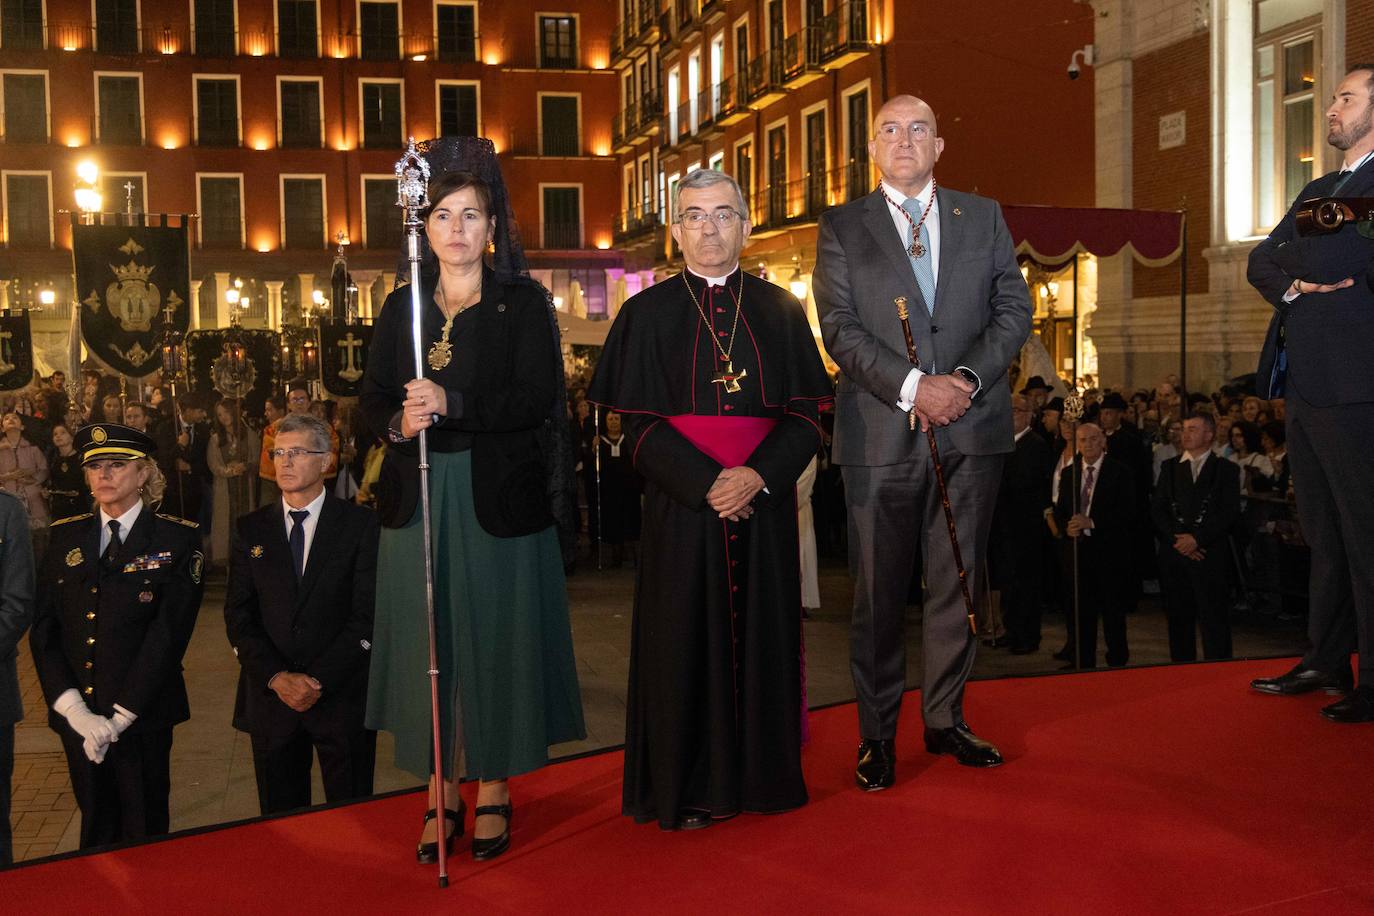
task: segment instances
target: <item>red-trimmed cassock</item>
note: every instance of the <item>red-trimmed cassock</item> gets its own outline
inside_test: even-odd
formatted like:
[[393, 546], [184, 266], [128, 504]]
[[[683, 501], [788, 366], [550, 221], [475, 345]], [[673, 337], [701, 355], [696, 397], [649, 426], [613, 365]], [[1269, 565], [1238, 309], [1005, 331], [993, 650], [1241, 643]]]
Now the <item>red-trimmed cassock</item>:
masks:
[[[645, 480], [642, 542], [633, 616], [623, 796], [623, 813], [672, 829], [684, 812], [704, 811], [715, 817], [793, 809], [808, 800], [801, 768], [801, 610], [796, 481], [822, 442], [817, 413], [833, 394], [802, 307], [788, 291], [737, 269], [718, 287], [689, 272], [671, 277], [627, 300], [610, 331], [588, 394], [591, 401], [621, 413], [635, 467]], [[748, 521], [723, 521], [705, 499], [721, 470], [741, 464], [755, 469], [765, 482]], [[727, 349], [739, 390], [716, 379], [729, 368], [719, 349]], [[741, 313], [731, 347], [737, 302]]]

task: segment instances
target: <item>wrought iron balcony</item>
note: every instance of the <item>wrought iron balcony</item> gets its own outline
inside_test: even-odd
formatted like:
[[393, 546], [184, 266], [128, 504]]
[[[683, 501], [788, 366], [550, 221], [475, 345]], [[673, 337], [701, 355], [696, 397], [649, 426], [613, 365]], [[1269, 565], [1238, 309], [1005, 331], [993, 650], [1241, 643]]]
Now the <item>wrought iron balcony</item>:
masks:
[[773, 48], [749, 62], [746, 72], [748, 105], [754, 109], [759, 109], [785, 96], [785, 73], [783, 48]]

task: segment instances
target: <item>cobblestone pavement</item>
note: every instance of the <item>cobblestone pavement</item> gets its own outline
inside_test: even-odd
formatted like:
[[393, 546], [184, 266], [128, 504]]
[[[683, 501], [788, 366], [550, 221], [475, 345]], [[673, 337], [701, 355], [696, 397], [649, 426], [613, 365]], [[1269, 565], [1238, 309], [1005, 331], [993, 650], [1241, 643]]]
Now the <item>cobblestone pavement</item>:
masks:
[[[258, 816], [249, 738], [229, 727], [238, 668], [225, 637], [222, 613], [224, 583], [222, 574], [210, 578], [198, 624], [184, 663], [193, 718], [176, 729], [172, 763], [171, 823], [175, 830]], [[588, 731], [587, 740], [554, 747], [555, 757], [622, 743], [634, 570], [628, 567], [597, 571], [585, 565], [568, 583], [575, 649]], [[12, 819], [16, 862], [77, 849], [80, 819], [71, 792], [60, 742], [49, 727], [26, 639], [20, 647], [19, 671], [26, 718], [17, 728]], [[848, 626], [852, 587], [843, 563], [823, 560], [821, 575], [822, 608], [805, 623], [808, 700], [813, 706], [853, 699], [848, 664]], [[1042, 651], [1015, 657], [1003, 650], [980, 647], [974, 677], [983, 678], [1051, 672], [1061, 665], [1050, 656], [1063, 642], [1063, 621], [1053, 615], [1045, 620]], [[1277, 656], [1299, 652], [1305, 640], [1299, 623], [1246, 621], [1236, 623], [1234, 641], [1237, 656]], [[1156, 599], [1146, 599], [1128, 622], [1132, 664], [1152, 664], [1168, 661], [1166, 626]], [[394, 767], [390, 736], [379, 735], [375, 790], [380, 792], [418, 785], [419, 779]], [[908, 683], [919, 684], [920, 641], [919, 610], [912, 608], [908, 622]], [[317, 777], [315, 801], [324, 800]]]

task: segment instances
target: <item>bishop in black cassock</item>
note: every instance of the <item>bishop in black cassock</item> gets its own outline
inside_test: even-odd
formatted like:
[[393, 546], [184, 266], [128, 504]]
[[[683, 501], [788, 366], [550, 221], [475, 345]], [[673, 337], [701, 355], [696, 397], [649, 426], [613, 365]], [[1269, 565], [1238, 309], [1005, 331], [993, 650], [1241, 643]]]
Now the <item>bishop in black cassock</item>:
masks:
[[[738, 253], [749, 226], [729, 178], [700, 187], [682, 187], [676, 213], [705, 213], [690, 230], [675, 224], [688, 269], [627, 300], [610, 331], [588, 398], [621, 413], [635, 469], [645, 478], [642, 551], [635, 593], [627, 716], [623, 812], [642, 822], [657, 820], [663, 829], [690, 829], [742, 812], [777, 812], [800, 806], [808, 800], [800, 763], [802, 701], [800, 572], [795, 483], [821, 442], [817, 412], [833, 393], [800, 304], [787, 291], [738, 269]], [[712, 508], [707, 498], [723, 471], [742, 466], [756, 471], [765, 486], [733, 521]]]

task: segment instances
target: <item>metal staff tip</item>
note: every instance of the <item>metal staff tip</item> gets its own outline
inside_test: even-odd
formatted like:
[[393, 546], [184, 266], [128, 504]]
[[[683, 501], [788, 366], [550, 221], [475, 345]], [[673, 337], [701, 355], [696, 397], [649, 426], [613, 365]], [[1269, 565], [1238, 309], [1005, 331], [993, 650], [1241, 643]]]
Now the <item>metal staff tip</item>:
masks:
[[427, 188], [431, 174], [429, 163], [417, 151], [414, 138], [410, 136], [406, 151], [394, 167], [398, 186], [398, 194], [397, 205], [407, 211], [407, 216], [418, 215], [419, 211], [428, 205]]
[[899, 319], [904, 321], [908, 319], [909, 315], [907, 305], [907, 298], [904, 296], [900, 296], [893, 299], [896, 307]]

